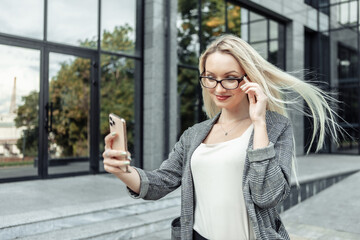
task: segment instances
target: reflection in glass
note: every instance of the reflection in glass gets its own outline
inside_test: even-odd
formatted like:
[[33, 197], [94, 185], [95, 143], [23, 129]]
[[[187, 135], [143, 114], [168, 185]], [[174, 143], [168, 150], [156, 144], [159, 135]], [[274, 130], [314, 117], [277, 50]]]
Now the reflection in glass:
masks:
[[38, 174], [36, 166], [38, 154], [38, 122], [39, 96], [40, 56], [39, 50], [32, 50], [23, 48], [0, 45], [0, 178], [21, 177], [34, 175]]
[[265, 20], [261, 21], [253, 22], [250, 22], [250, 42], [265, 41], [267, 38], [267, 21]]
[[182, 68], [178, 68], [178, 86], [179, 106], [181, 115], [180, 124], [181, 129], [180, 134], [184, 131], [189, 127], [196, 123], [197, 118], [196, 115], [198, 112], [197, 108], [198, 106], [198, 100], [199, 98], [197, 88], [199, 87], [198, 76], [198, 71], [190, 69]]
[[336, 15], [337, 17], [337, 21], [341, 24], [345, 25], [356, 24], [357, 22], [357, 14], [358, 6], [357, 1], [350, 1], [352, 2], [347, 2], [341, 3], [338, 5], [332, 7], [337, 9]]
[[278, 27], [280, 25], [276, 22], [272, 20], [268, 21], [270, 22], [270, 39], [277, 39], [279, 34], [279, 31]]
[[338, 90], [339, 92], [339, 100], [346, 104], [342, 104], [341, 117], [348, 123], [341, 123], [345, 130], [350, 136], [345, 135], [341, 137], [339, 146], [337, 146], [337, 151], [343, 153], [347, 153], [358, 154], [359, 134], [357, 130], [359, 121], [359, 114], [353, 114], [358, 112], [358, 108], [359, 96], [360, 88], [356, 85], [350, 86], [352, 85], [344, 86], [340, 86]]
[[[136, 28], [136, 1], [120, 0], [101, 0], [101, 24], [102, 46], [101, 46], [103, 50], [113, 51], [117, 52], [118, 51], [129, 53], [134, 53], [135, 44]], [[118, 41], [114, 41], [115, 36], [117, 37]]]
[[235, 5], [231, 3], [227, 3], [227, 10], [228, 30], [229, 32], [238, 36], [242, 36], [242, 31], [241, 25], [243, 21], [243, 16], [241, 11], [241, 7], [237, 5]]
[[108, 119], [109, 113], [113, 113], [125, 119], [127, 126], [127, 131], [128, 149], [134, 159], [135, 158], [134, 145], [135, 121], [135, 111], [134, 107], [135, 91], [135, 83], [134, 79], [135, 65], [135, 61], [127, 58], [120, 58], [116, 56], [101, 54], [101, 78], [100, 101], [100, 153], [104, 152], [104, 139], [107, 134], [109, 134], [109, 121]]
[[76, 0], [78, 1], [66, 0], [59, 1], [53, 0], [48, 0], [48, 23], [47, 34], [48, 32], [47, 40], [66, 44], [86, 47], [91, 48], [97, 48], [97, 25], [98, 14], [97, 7], [98, 0]]
[[261, 43], [254, 43], [250, 45], [265, 59], [268, 59], [267, 42], [263, 42]]
[[221, 0], [211, 1], [202, 0], [202, 11], [201, 9], [202, 17], [202, 43], [201, 43], [204, 47], [209, 44], [219, 36], [225, 32], [225, 1]]
[[259, 20], [265, 20], [265, 17], [260, 15], [253, 12], [250, 12], [250, 20], [251, 22]]
[[274, 41], [270, 41], [268, 61], [277, 66], [279, 66], [278, 60], [280, 56], [279, 57], [279, 52], [278, 41], [276, 40], [272, 40]]
[[10, 34], [39, 39], [43, 38], [43, 25], [44, 0], [31, 0], [33, 1], [21, 0], [16, 1], [10, 0], [1, 0], [0, 17], [0, 32], [3, 33]]
[[51, 119], [52, 127], [48, 136], [48, 148], [49, 172], [50, 174], [66, 172], [88, 171], [89, 167], [88, 160], [89, 156], [90, 126], [90, 82], [91, 76], [90, 59], [81, 58], [62, 54], [50, 53], [49, 62], [49, 115], [53, 117]]
[[198, 0], [179, 0], [178, 3], [177, 30], [178, 29], [177, 37], [178, 47], [177, 51], [178, 53], [178, 60], [180, 64], [197, 65], [200, 49], [198, 33], [199, 29], [198, 18]]

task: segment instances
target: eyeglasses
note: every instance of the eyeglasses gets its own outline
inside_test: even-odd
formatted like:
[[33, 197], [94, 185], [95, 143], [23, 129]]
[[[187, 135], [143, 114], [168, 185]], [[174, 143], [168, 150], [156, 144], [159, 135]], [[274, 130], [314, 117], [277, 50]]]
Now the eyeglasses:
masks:
[[247, 77], [247, 74], [245, 74], [241, 77], [239, 78], [231, 77], [218, 80], [212, 77], [208, 76], [202, 76], [202, 73], [199, 77], [200, 82], [203, 87], [213, 89], [211, 88], [216, 88], [217, 84], [220, 83], [223, 88], [229, 90], [237, 89], [240, 83], [244, 78], [245, 77]]

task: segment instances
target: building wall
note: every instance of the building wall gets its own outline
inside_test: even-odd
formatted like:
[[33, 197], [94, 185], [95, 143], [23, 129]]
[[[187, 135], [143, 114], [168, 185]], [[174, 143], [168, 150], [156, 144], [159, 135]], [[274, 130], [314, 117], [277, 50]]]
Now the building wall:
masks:
[[177, 1], [155, 0], [148, 0], [145, 6], [144, 64], [144, 142], [143, 165], [144, 169], [149, 170], [157, 168], [165, 158], [171, 147], [175, 144], [177, 131], [177, 56], [176, 52], [177, 40], [176, 18], [177, 10]]
[[[304, 3], [304, 0], [291, 0], [293, 1], [279, 0], [268, 1], [266, 0], [253, 0], [251, 1], [275, 13], [290, 19], [290, 21], [286, 26], [286, 71], [290, 72], [301, 79], [304, 79], [305, 48], [305, 27], [317, 31], [317, 10]], [[291, 112], [290, 117], [292, 121], [296, 145], [296, 155], [304, 155], [304, 123], [302, 115], [296, 112]], [[322, 28], [326, 28], [327, 21], [326, 17], [322, 13], [323, 20], [320, 21]]]

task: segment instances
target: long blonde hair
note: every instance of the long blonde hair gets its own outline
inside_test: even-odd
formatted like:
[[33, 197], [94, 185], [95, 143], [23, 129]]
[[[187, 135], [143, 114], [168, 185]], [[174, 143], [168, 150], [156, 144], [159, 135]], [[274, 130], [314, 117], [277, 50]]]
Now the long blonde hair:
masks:
[[[235, 58], [243, 69], [251, 81], [258, 83], [268, 98], [267, 109], [288, 116], [287, 112], [289, 108], [298, 110], [307, 116], [313, 118], [313, 131], [312, 138], [307, 152], [308, 154], [319, 130], [318, 143], [317, 141], [316, 152], [323, 147], [326, 129], [330, 132], [336, 142], [338, 138], [338, 130], [342, 129], [336, 121], [337, 114], [327, 102], [339, 102], [321, 89], [312, 84], [308, 83], [281, 70], [266, 60], [245, 41], [236, 36], [227, 34], [220, 37], [211, 43], [205, 51], [200, 57], [199, 66], [200, 73], [204, 72], [207, 57], [214, 52], [219, 52], [229, 54]], [[207, 115], [211, 118], [215, 116], [220, 110], [211, 99], [207, 90], [203, 88], [202, 91], [205, 110]], [[310, 114], [303, 110], [302, 98], [308, 104]]]

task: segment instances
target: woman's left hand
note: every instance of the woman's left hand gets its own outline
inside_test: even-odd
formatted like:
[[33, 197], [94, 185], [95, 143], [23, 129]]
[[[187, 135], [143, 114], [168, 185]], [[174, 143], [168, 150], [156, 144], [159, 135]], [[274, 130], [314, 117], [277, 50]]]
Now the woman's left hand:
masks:
[[251, 82], [245, 77], [244, 79], [245, 83], [240, 87], [247, 95], [248, 93], [249, 101], [249, 114], [251, 119], [253, 123], [260, 121], [265, 121], [266, 109], [268, 98], [264, 93], [259, 84], [252, 82]]

